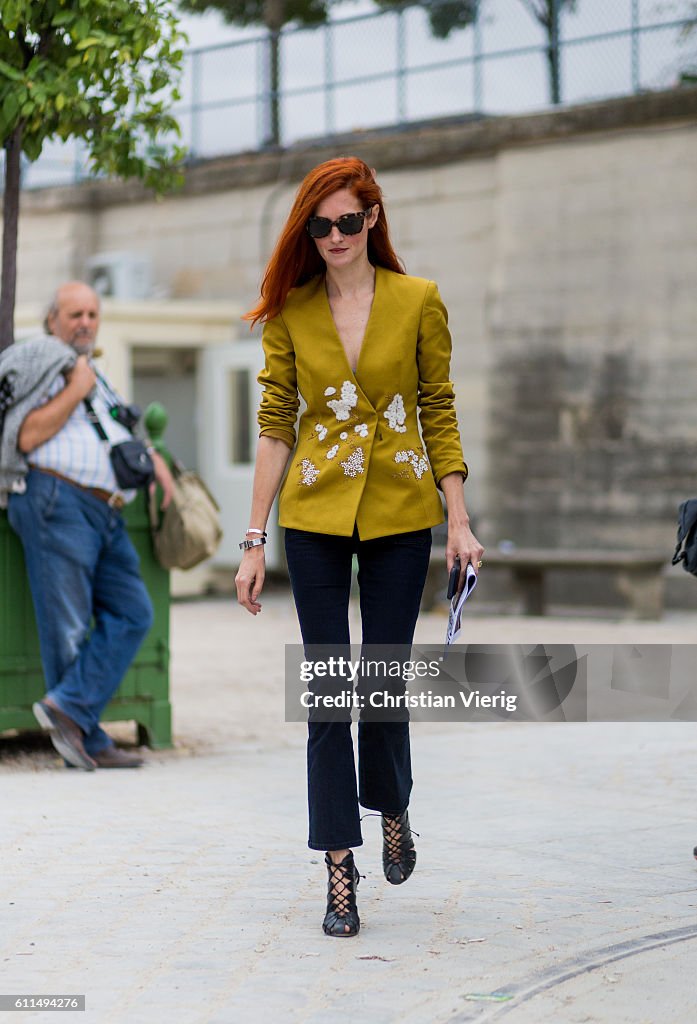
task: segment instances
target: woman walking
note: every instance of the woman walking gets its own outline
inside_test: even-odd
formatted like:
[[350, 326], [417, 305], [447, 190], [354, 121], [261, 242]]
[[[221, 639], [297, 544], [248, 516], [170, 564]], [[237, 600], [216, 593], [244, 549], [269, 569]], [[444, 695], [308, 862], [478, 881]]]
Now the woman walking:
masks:
[[[239, 603], [256, 615], [265, 574], [264, 543], [268, 514], [290, 459], [279, 502], [279, 523], [285, 530], [287, 563], [304, 645], [349, 645], [348, 609], [353, 555], [358, 555], [362, 644], [411, 645], [429, 560], [432, 527], [443, 521], [440, 487], [448, 507], [447, 567], [459, 556], [463, 574], [469, 561], [477, 568], [484, 550], [470, 530], [462, 486], [467, 473], [458, 434], [450, 372], [451, 341], [445, 310], [434, 283], [406, 275], [391, 245], [382, 194], [368, 165], [350, 156], [316, 166], [303, 181], [264, 275], [259, 302], [246, 319], [263, 322], [264, 369], [259, 376], [264, 392], [258, 417], [260, 428], [250, 522], [236, 583]], [[362, 844], [359, 804], [382, 815], [384, 873], [389, 883], [402, 884], [413, 872], [416, 856], [407, 810], [412, 785], [408, 721], [359, 721], [357, 785], [350, 720], [325, 722], [311, 718], [308, 725], [309, 848], [327, 853], [328, 893], [324, 932], [334, 936], [354, 936], [361, 927], [356, 904], [357, 873], [352, 851]], [[300, 394], [306, 405], [295, 438]]]

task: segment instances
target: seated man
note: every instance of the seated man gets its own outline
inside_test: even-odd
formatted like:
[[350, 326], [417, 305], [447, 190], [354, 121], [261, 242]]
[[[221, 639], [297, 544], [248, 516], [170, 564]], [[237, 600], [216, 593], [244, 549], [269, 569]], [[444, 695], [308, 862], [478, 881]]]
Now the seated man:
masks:
[[[119, 511], [137, 492], [120, 490], [109, 458], [109, 447], [100, 437], [83, 401], [90, 396], [91, 405], [108, 440], [114, 445], [132, 436], [110, 413], [116, 398], [107, 381], [96, 373], [91, 361], [99, 325], [100, 311], [98, 295], [84, 283], [72, 282], [59, 287], [44, 325], [54, 337], [41, 340], [36, 351], [62, 352], [55, 339], [71, 347], [60, 369], [50, 371], [53, 380], [46, 389], [46, 377], [24, 400], [16, 441], [17, 457], [24, 467], [21, 476], [9, 490], [8, 520], [22, 540], [36, 615], [47, 692], [45, 698], [34, 705], [34, 715], [68, 765], [84, 769], [138, 767], [142, 758], [117, 748], [99, 723], [100, 716], [120, 684], [152, 622], [152, 606], [139, 571], [138, 558]], [[156, 478], [164, 490], [163, 507], [171, 500], [173, 481], [165, 461], [151, 449]], [[22, 347], [32, 342], [19, 343], [16, 358], [21, 358]]]

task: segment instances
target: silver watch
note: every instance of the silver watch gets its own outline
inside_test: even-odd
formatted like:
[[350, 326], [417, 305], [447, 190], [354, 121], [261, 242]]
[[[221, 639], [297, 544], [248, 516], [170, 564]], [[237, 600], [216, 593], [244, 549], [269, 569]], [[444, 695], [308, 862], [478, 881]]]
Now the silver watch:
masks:
[[239, 548], [242, 550], [246, 550], [258, 546], [266, 544], [266, 538], [262, 537], [258, 538], [254, 538], [250, 540], [246, 539], [239, 543]]

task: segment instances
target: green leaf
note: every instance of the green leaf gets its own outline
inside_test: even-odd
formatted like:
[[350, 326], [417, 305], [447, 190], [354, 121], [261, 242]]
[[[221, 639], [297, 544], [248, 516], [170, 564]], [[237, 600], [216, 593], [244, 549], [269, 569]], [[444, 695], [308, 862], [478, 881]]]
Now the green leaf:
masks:
[[64, 108], [65, 104], [65, 98], [64, 94], [60, 93], [55, 97], [55, 104], [56, 110], [60, 112]]
[[4, 99], [2, 108], [3, 114], [3, 120], [7, 123], [12, 123], [19, 111], [19, 103], [16, 94], [13, 92], [8, 92]]
[[21, 71], [2, 60], [0, 60], [0, 73], [11, 80], [19, 82], [24, 80], [24, 76]]
[[99, 44], [100, 40], [93, 36], [91, 36], [80, 40], [76, 45], [76, 50], [81, 51]]
[[41, 153], [43, 142], [43, 138], [36, 135], [26, 135], [23, 139], [23, 150], [32, 162], [36, 161], [39, 157]]
[[58, 12], [53, 18], [51, 23], [53, 27], [60, 27], [69, 24], [75, 20], [75, 13], [71, 10], [64, 10]]

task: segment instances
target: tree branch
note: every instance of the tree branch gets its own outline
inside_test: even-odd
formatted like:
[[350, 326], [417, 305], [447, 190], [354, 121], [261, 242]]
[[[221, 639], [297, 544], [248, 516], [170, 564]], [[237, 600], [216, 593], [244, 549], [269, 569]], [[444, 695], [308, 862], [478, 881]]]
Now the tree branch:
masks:
[[521, 0], [521, 1], [535, 19], [546, 27], [547, 21], [545, 13], [535, 5], [534, 0]]
[[32, 48], [26, 41], [23, 27], [16, 30], [16, 38], [24, 57], [24, 66], [26, 69], [34, 55], [34, 52]]
[[49, 30], [47, 34], [39, 36], [39, 41], [36, 53], [40, 56], [44, 57], [48, 55], [50, 47], [57, 35], [56, 30]]

